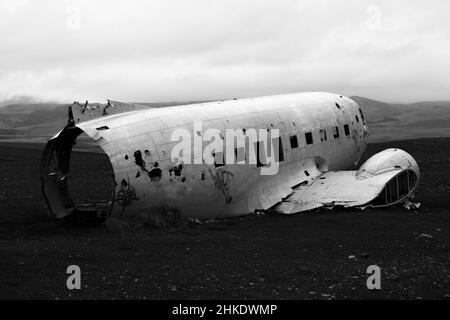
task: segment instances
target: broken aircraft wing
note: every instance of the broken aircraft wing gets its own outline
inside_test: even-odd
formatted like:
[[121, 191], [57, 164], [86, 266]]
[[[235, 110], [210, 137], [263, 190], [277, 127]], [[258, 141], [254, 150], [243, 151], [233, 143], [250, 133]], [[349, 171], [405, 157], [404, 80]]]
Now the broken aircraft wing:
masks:
[[336, 206], [349, 207], [381, 207], [396, 204], [404, 201], [412, 196], [418, 184], [420, 173], [416, 161], [405, 151], [398, 149], [387, 149], [375, 155], [363, 164], [358, 171], [329, 171], [312, 178], [293, 188], [293, 192], [281, 202], [272, 208], [276, 212], [290, 214], [322, 207], [332, 207]]

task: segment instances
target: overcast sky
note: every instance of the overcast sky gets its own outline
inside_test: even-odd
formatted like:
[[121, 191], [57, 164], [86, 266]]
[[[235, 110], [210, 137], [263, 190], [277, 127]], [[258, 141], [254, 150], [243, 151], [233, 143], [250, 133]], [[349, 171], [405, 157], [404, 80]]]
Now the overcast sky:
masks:
[[68, 102], [87, 99], [102, 102], [106, 99], [147, 102], [159, 101], [206, 100], [305, 91], [327, 91], [348, 95], [357, 95], [387, 101], [450, 100], [450, 1], [364, 1], [317, 1], [179, 0], [146, 1], [140, 0], [79, 0], [0, 0], [0, 100], [10, 99], [16, 96], [29, 96], [41, 100]]

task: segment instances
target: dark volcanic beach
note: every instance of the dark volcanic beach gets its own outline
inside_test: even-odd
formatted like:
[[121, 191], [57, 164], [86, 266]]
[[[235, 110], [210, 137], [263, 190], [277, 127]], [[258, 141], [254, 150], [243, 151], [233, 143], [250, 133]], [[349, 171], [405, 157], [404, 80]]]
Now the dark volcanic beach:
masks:
[[[145, 299], [260, 299], [351, 299], [355, 298], [434, 299], [450, 298], [450, 138], [431, 138], [369, 144], [363, 160], [386, 148], [397, 147], [409, 152], [417, 160], [421, 170], [421, 185], [416, 197], [421, 206], [418, 211], [408, 211], [402, 207], [360, 210], [356, 209], [323, 210], [287, 216], [279, 215], [255, 215], [200, 224], [187, 224], [180, 228], [154, 229], [142, 229], [121, 233], [114, 232], [104, 225], [64, 225], [57, 223], [47, 216], [40, 188], [39, 167], [43, 144], [0, 143], [0, 299], [118, 299], [122, 298]], [[101, 198], [102, 169], [101, 159], [104, 155], [86, 152], [74, 153], [73, 166], [82, 178], [75, 191], [81, 196], [98, 192]], [[82, 289], [69, 291], [66, 286], [66, 268], [71, 264], [79, 265], [82, 273]], [[366, 268], [374, 263], [381, 268], [381, 290], [369, 291], [366, 286]]]

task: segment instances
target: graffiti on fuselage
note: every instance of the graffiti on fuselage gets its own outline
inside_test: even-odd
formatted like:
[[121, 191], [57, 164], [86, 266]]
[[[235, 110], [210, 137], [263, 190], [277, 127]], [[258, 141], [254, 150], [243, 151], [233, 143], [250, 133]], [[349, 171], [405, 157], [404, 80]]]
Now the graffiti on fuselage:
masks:
[[225, 202], [226, 204], [230, 204], [232, 200], [232, 196], [230, 194], [230, 186], [233, 175], [231, 172], [221, 169], [215, 170], [214, 174], [210, 168], [209, 170], [210, 174], [213, 180], [215, 187], [222, 192], [225, 198]]
[[137, 197], [136, 191], [134, 187], [130, 185], [129, 178], [128, 180], [122, 179], [121, 184], [120, 190], [118, 192], [116, 197], [116, 201], [121, 207], [122, 205], [122, 213], [124, 212], [126, 207], [130, 206], [133, 202], [135, 200], [139, 200]]

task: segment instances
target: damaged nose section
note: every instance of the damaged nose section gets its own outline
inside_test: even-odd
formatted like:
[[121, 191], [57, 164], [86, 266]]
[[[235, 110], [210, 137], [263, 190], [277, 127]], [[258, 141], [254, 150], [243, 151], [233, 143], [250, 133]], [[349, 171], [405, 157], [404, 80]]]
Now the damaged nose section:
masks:
[[[73, 180], [74, 176], [70, 171], [70, 162], [73, 145], [78, 136], [84, 132], [81, 129], [69, 123], [69, 125], [48, 141], [41, 158], [40, 174], [42, 185], [42, 191], [50, 216], [60, 219], [76, 213], [94, 215], [99, 218], [107, 217], [112, 210], [114, 195], [114, 173], [112, 176], [111, 186], [105, 185], [100, 187], [96, 186], [89, 190], [85, 190], [87, 185], [77, 186], [70, 186], [79, 191], [82, 190], [84, 194], [89, 194], [94, 190], [98, 190], [107, 191], [111, 197], [109, 201], [95, 202], [76, 202], [76, 197], [72, 197], [68, 191], [73, 189], [68, 187]], [[83, 170], [84, 166], [90, 163], [84, 163], [79, 166]], [[109, 162], [110, 172], [114, 172], [110, 163]], [[96, 161], [100, 161], [100, 157], [95, 157]], [[91, 173], [94, 174], [94, 169]]]

